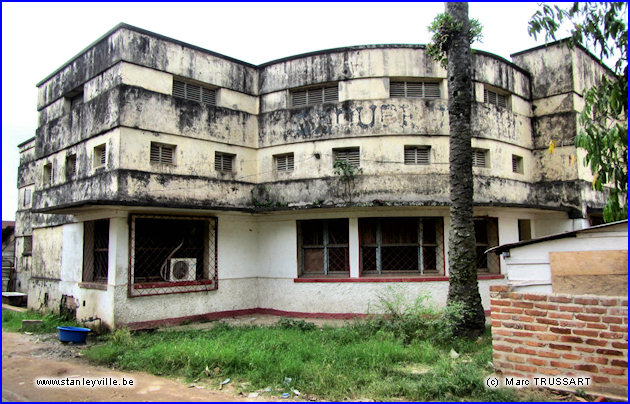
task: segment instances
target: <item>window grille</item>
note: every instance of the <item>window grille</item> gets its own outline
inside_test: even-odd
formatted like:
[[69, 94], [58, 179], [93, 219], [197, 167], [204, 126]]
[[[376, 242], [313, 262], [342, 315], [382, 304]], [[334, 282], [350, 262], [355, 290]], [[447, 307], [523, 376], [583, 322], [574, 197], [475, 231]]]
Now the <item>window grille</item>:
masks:
[[174, 79], [173, 82], [173, 96], [180, 98], [212, 105], [216, 105], [216, 90], [187, 82]]
[[83, 282], [107, 283], [108, 271], [108, 265], [109, 225], [109, 218], [104, 220], [90, 221], [84, 222], [83, 268]]
[[357, 147], [353, 148], [333, 149], [333, 155], [334, 161], [346, 161], [353, 167], [360, 167], [360, 149]]
[[75, 177], [76, 173], [76, 154], [71, 154], [66, 157], [66, 180], [69, 180]]
[[361, 271], [367, 274], [408, 273], [413, 274], [431, 274], [435, 275], [444, 273], [443, 232], [443, 218], [406, 218], [359, 218], [359, 230], [361, 249]]
[[215, 152], [215, 170], [220, 171], [224, 171], [229, 172], [233, 171], [233, 163], [235, 156], [234, 154], [231, 154], [219, 152]]
[[43, 185], [48, 186], [52, 185], [54, 176], [53, 167], [52, 163], [49, 163], [44, 165], [43, 170]]
[[94, 157], [93, 164], [94, 168], [96, 168], [101, 167], [106, 165], [106, 146], [107, 145], [104, 144], [97, 146], [94, 149]]
[[411, 165], [426, 165], [430, 164], [430, 147], [422, 146], [405, 146], [404, 151], [404, 164]]
[[485, 255], [485, 251], [490, 248], [498, 245], [498, 218], [478, 218], [474, 220], [474, 224], [476, 243], [477, 271], [481, 273], [500, 273], [500, 264], [498, 255], [491, 253]]
[[275, 170], [278, 171], [294, 171], [294, 153], [288, 153], [288, 154], [276, 155], [274, 156]]
[[24, 256], [28, 256], [32, 255], [32, 250], [33, 240], [32, 235], [28, 235], [30, 236], [24, 236], [23, 239], [23, 246], [22, 255]]
[[332, 219], [330, 220], [312, 220], [298, 221], [298, 236], [300, 252], [300, 266], [302, 275], [349, 275], [349, 250], [348, 246], [349, 238], [349, 232], [348, 219]]
[[310, 105], [322, 103], [338, 102], [338, 86], [336, 83], [335, 85], [312, 88], [292, 91], [291, 93], [292, 107]]
[[402, 97], [425, 98], [440, 98], [440, 84], [437, 82], [426, 82], [420, 81], [418, 82], [390, 82], [390, 97]]
[[472, 163], [473, 167], [487, 167], [487, 150], [483, 149], [473, 149], [472, 152]]
[[174, 153], [175, 147], [174, 145], [170, 145], [151, 142], [150, 149], [150, 162], [155, 163], [170, 164], [174, 164]]
[[505, 108], [507, 105], [507, 96], [488, 89], [484, 89], [484, 102], [487, 103], [495, 105], [499, 107]]
[[523, 158], [517, 155], [512, 155], [512, 172], [522, 174], [523, 172]]

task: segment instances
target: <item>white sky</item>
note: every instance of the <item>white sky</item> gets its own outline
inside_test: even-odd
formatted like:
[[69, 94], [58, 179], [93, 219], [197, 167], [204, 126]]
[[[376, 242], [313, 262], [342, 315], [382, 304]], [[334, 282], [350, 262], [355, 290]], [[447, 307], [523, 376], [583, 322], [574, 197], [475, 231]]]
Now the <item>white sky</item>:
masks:
[[[444, 11], [444, 3], [2, 3], [2, 220], [14, 220], [17, 207], [17, 188], [18, 144], [34, 136], [37, 125], [37, 90], [35, 85], [117, 24], [123, 22], [247, 62], [257, 64], [292, 55], [325, 49], [354, 45], [404, 43], [426, 44], [431, 39], [427, 27], [437, 14]], [[535, 41], [527, 35], [527, 22], [539, 5], [533, 3], [470, 3], [469, 16], [480, 20], [483, 26], [483, 41], [472, 46], [509, 59], [509, 55], [544, 43], [544, 37]]]

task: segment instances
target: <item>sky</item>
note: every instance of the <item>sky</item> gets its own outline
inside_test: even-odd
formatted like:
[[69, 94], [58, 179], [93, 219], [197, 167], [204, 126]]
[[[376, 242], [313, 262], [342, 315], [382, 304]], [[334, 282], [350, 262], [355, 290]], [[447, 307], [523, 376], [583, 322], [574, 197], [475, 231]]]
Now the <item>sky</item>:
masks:
[[[444, 3], [226, 3], [117, 3], [2, 3], [2, 220], [14, 220], [17, 207], [17, 169], [19, 162], [17, 145], [34, 136], [37, 126], [37, 83], [61, 66], [120, 22], [129, 24], [250, 63], [257, 64], [301, 53], [346, 46], [372, 44], [427, 44], [430, 40], [428, 26], [437, 14], [444, 11]], [[538, 8], [538, 3], [526, 3], [469, 3], [469, 17], [478, 19], [483, 25], [483, 42], [473, 44], [473, 48], [490, 52], [510, 60], [510, 54], [545, 43], [540, 36], [537, 41], [527, 35], [527, 22]]]

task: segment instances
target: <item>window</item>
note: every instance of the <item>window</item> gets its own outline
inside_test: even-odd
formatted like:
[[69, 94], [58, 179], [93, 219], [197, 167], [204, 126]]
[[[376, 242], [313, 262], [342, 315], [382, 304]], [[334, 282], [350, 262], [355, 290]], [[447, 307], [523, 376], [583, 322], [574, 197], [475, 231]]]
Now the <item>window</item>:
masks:
[[294, 171], [294, 153], [287, 153], [289, 154], [275, 155], [273, 156], [275, 169], [277, 171]]
[[323, 103], [336, 102], [338, 101], [338, 85], [335, 83], [334, 85], [298, 90], [291, 91], [291, 104], [293, 107], [310, 105]]
[[361, 257], [361, 272], [368, 274], [387, 274], [398, 273], [421, 274], [443, 274], [444, 267], [443, 240], [443, 223], [442, 218], [393, 218], [365, 218], [359, 219], [359, 230]]
[[130, 294], [133, 296], [198, 291], [216, 289], [216, 218], [132, 215], [131, 222], [130, 268], [131, 276]]
[[23, 246], [22, 255], [24, 256], [28, 256], [32, 255], [32, 236], [24, 236], [23, 239]]
[[65, 95], [65, 99], [68, 101], [71, 110], [75, 108], [83, 103], [83, 95], [84, 97], [83, 87], [79, 87], [71, 91]]
[[52, 163], [48, 163], [44, 165], [43, 170], [43, 182], [44, 186], [48, 186], [52, 185], [53, 181], [54, 172], [53, 171], [53, 167]]
[[490, 90], [486, 88], [484, 91], [484, 102], [495, 105], [499, 107], [506, 108], [507, 106], [507, 96], [503, 94]]
[[475, 167], [488, 167], [487, 154], [488, 150], [484, 149], [472, 149], [472, 166]]
[[215, 170], [220, 171], [229, 172], [233, 171], [233, 163], [235, 155], [226, 153], [219, 152], [215, 152]]
[[518, 223], [519, 241], [523, 241], [532, 239], [531, 238], [531, 221], [528, 219], [518, 219]]
[[516, 155], [512, 155], [512, 171], [515, 173], [523, 174], [523, 158], [520, 156]]
[[65, 166], [66, 170], [66, 180], [70, 180], [74, 178], [76, 174], [76, 154], [71, 154], [66, 156], [66, 162]]
[[174, 145], [170, 145], [152, 142], [151, 141], [150, 150], [150, 162], [153, 163], [170, 164], [174, 164], [174, 155], [175, 147]]
[[330, 220], [312, 220], [298, 221], [299, 256], [301, 273], [303, 275], [349, 275], [349, 249], [348, 247], [349, 235], [348, 219], [332, 219]]
[[348, 162], [351, 166], [356, 168], [360, 166], [360, 150], [357, 146], [352, 148], [333, 149], [333, 158], [334, 162], [339, 161], [344, 161]]
[[404, 164], [409, 165], [426, 165], [430, 164], [430, 147], [426, 146], [405, 146], [404, 151]]
[[29, 189], [25, 189], [24, 191], [23, 206], [26, 206], [30, 205], [31, 201], [31, 190]]
[[498, 245], [498, 220], [495, 218], [477, 218], [472, 221], [474, 221], [474, 225], [476, 241], [477, 261], [477, 268], [478, 272], [493, 273], [500, 273], [499, 257], [495, 254], [485, 254], [485, 251]]
[[83, 266], [82, 281], [92, 283], [107, 283], [108, 273], [108, 253], [109, 237], [109, 218], [104, 220], [90, 221], [84, 222]]
[[95, 168], [104, 167], [106, 164], [106, 144], [104, 144], [94, 147], [93, 160], [93, 167]]
[[211, 88], [206, 87], [175, 79], [173, 81], [173, 96], [180, 98], [212, 105], [216, 105], [216, 90]]
[[440, 98], [440, 86], [439, 82], [394, 82], [390, 82], [390, 97], [405, 97], [428, 98]]

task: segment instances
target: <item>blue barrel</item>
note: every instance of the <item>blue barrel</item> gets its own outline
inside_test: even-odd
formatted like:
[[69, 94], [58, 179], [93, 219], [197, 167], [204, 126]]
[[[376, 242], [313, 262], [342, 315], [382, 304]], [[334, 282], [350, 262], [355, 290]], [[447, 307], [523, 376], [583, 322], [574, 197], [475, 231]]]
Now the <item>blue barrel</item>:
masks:
[[91, 330], [87, 328], [67, 326], [58, 326], [58, 336], [59, 340], [63, 342], [84, 343], [86, 342], [87, 335]]

